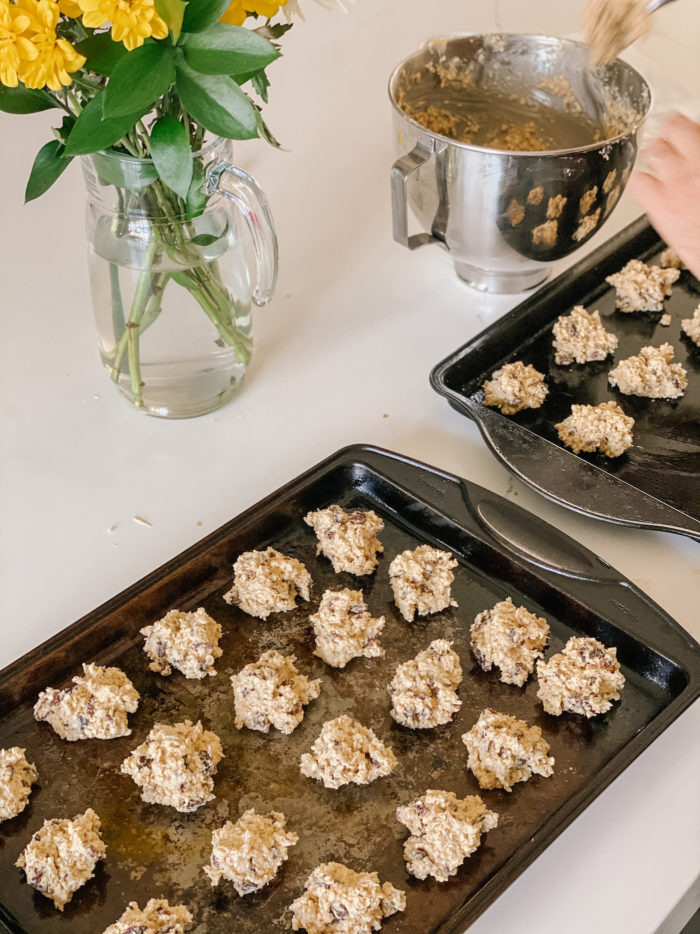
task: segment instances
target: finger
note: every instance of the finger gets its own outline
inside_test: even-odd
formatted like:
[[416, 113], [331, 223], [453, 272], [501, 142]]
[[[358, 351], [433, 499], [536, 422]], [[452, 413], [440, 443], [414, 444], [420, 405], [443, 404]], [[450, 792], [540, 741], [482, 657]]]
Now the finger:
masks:
[[700, 125], [679, 113], [673, 115], [663, 124], [660, 135], [679, 151], [689, 156], [695, 151], [700, 149]]
[[630, 178], [627, 189], [630, 196], [648, 213], [656, 207], [663, 199], [664, 185], [658, 178], [646, 172], [639, 171], [635, 171]]
[[660, 177], [666, 177], [678, 174], [684, 160], [683, 154], [664, 138], [658, 138], [651, 145], [642, 151], [641, 158], [644, 166]]

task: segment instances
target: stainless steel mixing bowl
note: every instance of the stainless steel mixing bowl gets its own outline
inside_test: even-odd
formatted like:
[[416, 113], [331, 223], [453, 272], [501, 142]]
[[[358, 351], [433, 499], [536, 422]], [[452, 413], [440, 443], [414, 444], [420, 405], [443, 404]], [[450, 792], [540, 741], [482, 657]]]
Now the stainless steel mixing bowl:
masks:
[[[411, 250], [428, 243], [438, 243], [449, 251], [458, 274], [474, 287], [493, 292], [516, 292], [535, 287], [546, 279], [552, 262], [575, 251], [601, 227], [619, 199], [637, 155], [637, 134], [651, 104], [651, 94], [645, 79], [633, 68], [620, 60], [589, 73], [587, 45], [543, 35], [501, 34], [433, 38], [396, 68], [389, 81], [396, 151], [400, 154], [391, 173], [394, 238]], [[407, 114], [429, 108], [448, 109], [477, 91], [482, 99], [492, 93], [502, 100], [536, 102], [540, 112], [568, 122], [599, 123], [603, 109], [606, 126], [599, 141], [551, 151], [515, 152], [462, 142], [425, 128]], [[409, 206], [426, 232], [408, 235]], [[445, 81], [445, 73], [461, 76], [462, 90]]]

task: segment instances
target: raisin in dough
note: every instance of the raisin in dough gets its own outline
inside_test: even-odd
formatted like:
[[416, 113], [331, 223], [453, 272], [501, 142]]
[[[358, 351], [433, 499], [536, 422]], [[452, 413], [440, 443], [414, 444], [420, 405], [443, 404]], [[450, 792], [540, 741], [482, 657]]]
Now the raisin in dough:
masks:
[[399, 666], [388, 690], [392, 701], [391, 716], [401, 725], [416, 729], [430, 728], [450, 722], [461, 706], [456, 690], [462, 679], [462, 671], [459, 658], [452, 648], [453, 643], [445, 640], [435, 640], [413, 659]]
[[541, 729], [535, 726], [529, 727], [526, 721], [487, 708], [483, 710], [474, 726], [461, 738], [468, 750], [467, 765], [477, 779], [481, 789], [487, 790], [499, 788], [511, 793], [513, 784], [526, 781], [534, 774], [549, 778], [553, 773], [554, 758], [549, 756], [549, 745], [542, 737]]
[[266, 816], [258, 815], [254, 809], [249, 809], [235, 823], [228, 821], [220, 828], [213, 831], [210, 864], [203, 869], [211, 881], [212, 886], [216, 886], [222, 878], [233, 883], [236, 892], [241, 896], [258, 891], [274, 879], [279, 869], [288, 856], [288, 849], [299, 841], [297, 834], [286, 830], [286, 817], [280, 812], [272, 812]]
[[670, 344], [664, 343], [658, 348], [651, 346], [642, 347], [638, 355], [624, 359], [609, 373], [608, 380], [611, 386], [617, 387], [623, 394], [652, 398], [673, 399], [682, 396], [688, 384], [686, 371], [680, 364], [671, 362], [674, 356], [674, 349]]
[[224, 596], [225, 602], [236, 605], [248, 614], [265, 620], [271, 613], [289, 611], [295, 608], [295, 602], [297, 595], [308, 602], [310, 597], [311, 576], [302, 563], [296, 559], [283, 554], [270, 547], [263, 551], [251, 551], [241, 554], [234, 564], [234, 582], [232, 587]]
[[295, 665], [295, 656], [284, 656], [273, 649], [262, 654], [257, 661], [246, 666], [236, 675], [230, 677], [234, 693], [235, 725], [240, 730], [243, 726], [267, 733], [271, 726], [285, 734], [290, 734], [302, 721], [304, 714], [304, 706], [320, 695], [320, 679], [310, 681], [307, 677], [300, 674]]
[[334, 504], [325, 509], [309, 512], [305, 517], [304, 521], [315, 530], [318, 539], [317, 554], [322, 554], [330, 560], [336, 573], [345, 572], [357, 575], [371, 574], [377, 566], [377, 555], [383, 552], [383, 547], [377, 536], [384, 527], [384, 523], [373, 510], [346, 512], [338, 505]]
[[48, 688], [40, 694], [34, 709], [35, 720], [48, 722], [62, 739], [73, 741], [93, 738], [110, 739], [131, 735], [131, 731], [128, 726], [127, 715], [136, 711], [140, 696], [127, 676], [120, 669], [113, 667], [103, 667], [93, 664], [83, 664], [83, 675], [73, 677], [74, 688], [62, 690]]
[[445, 882], [480, 845], [482, 835], [498, 825], [498, 815], [487, 808], [479, 796], [469, 796], [459, 800], [454, 793], [438, 790], [428, 790], [423, 796], [397, 809], [396, 815], [399, 822], [405, 825], [411, 834], [404, 844], [404, 857], [409, 873], [421, 880], [431, 876], [440, 882]]
[[423, 616], [439, 612], [450, 606], [457, 606], [451, 595], [451, 585], [455, 579], [451, 569], [458, 565], [450, 552], [445, 552], [428, 545], [420, 545], [416, 549], [405, 551], [394, 558], [389, 567], [390, 581], [396, 605], [406, 620], [412, 622], [416, 614]]
[[405, 910], [406, 900], [405, 893], [389, 883], [380, 884], [377, 872], [356, 872], [342, 864], [332, 862], [319, 865], [310, 875], [305, 884], [305, 892], [291, 904], [293, 931], [302, 929], [309, 934], [368, 934], [380, 930], [383, 920], [396, 912]]
[[198, 679], [215, 675], [214, 661], [222, 655], [222, 650], [217, 646], [222, 634], [221, 626], [216, 622], [200, 607], [194, 612], [171, 610], [159, 621], [141, 629], [141, 634], [145, 636], [144, 653], [151, 659], [150, 670], [165, 676], [170, 675], [173, 667], [189, 679]]
[[650, 266], [637, 259], [632, 259], [616, 274], [606, 277], [606, 282], [614, 286], [616, 293], [616, 308], [623, 313], [662, 311], [664, 298], [671, 296], [673, 283], [679, 278], [680, 272], [677, 268], [662, 268], [654, 265]]
[[548, 393], [544, 375], [538, 371], [531, 365], [524, 365], [521, 360], [506, 364], [495, 371], [490, 380], [486, 380], [483, 385], [485, 405], [499, 408], [504, 415], [511, 415], [528, 408], [537, 409], [542, 405]]
[[38, 773], [36, 767], [27, 761], [24, 748], [18, 747], [0, 749], [0, 822], [16, 817], [25, 809], [32, 791], [31, 785], [38, 781]]
[[336, 789], [348, 783], [364, 785], [391, 773], [398, 763], [392, 749], [381, 742], [373, 731], [346, 715], [325, 722], [320, 734], [311, 747], [311, 752], [303, 754], [300, 761], [300, 772], [307, 777], [321, 781], [326, 788]]
[[315, 654], [332, 667], [343, 668], [353, 659], [359, 657], [376, 657], [384, 655], [384, 650], [379, 643], [379, 637], [385, 625], [384, 617], [373, 618], [363, 600], [362, 592], [346, 589], [338, 591], [327, 590], [323, 595], [317, 613], [310, 617], [316, 639]]
[[490, 671], [494, 665], [501, 670], [500, 680], [504, 683], [522, 686], [533, 672], [536, 659], [541, 657], [549, 636], [549, 627], [545, 619], [537, 616], [521, 606], [516, 608], [510, 597], [477, 615], [471, 627], [471, 647], [477, 662], [484, 671]]
[[141, 789], [141, 796], [145, 802], [165, 805], [186, 813], [192, 812], [213, 799], [213, 776], [223, 753], [219, 738], [212, 732], [204, 730], [200, 722], [193, 725], [190, 720], [172, 725], [156, 723], [143, 743], [134, 749], [121, 765], [121, 772], [130, 776]]
[[575, 453], [585, 452], [592, 453], [597, 451], [609, 457], [618, 457], [632, 447], [634, 419], [626, 414], [614, 400], [596, 405], [572, 405], [571, 415], [554, 426], [561, 441]]
[[102, 934], [183, 934], [192, 922], [192, 915], [184, 905], [170, 905], [166, 899], [152, 899], [147, 902], [144, 910], [140, 909], [137, 902], [131, 901], [120, 918], [106, 929]]
[[583, 715], [588, 718], [607, 712], [611, 708], [613, 701], [619, 700], [625, 680], [616, 657], [617, 648], [607, 648], [596, 639], [584, 637], [571, 637], [562, 652], [551, 657], [548, 662], [540, 661], [537, 665], [538, 690], [537, 695], [547, 713], [557, 715], [567, 712]]
[[595, 361], [601, 361], [614, 352], [619, 344], [617, 336], [607, 331], [603, 325], [598, 310], [588, 313], [583, 306], [576, 304], [569, 315], [561, 316], [553, 324], [553, 347], [555, 351], [555, 363], [559, 365], [582, 364]]
[[96, 863], [105, 857], [106, 847], [100, 836], [101, 823], [99, 816], [89, 807], [85, 812], [72, 819], [55, 819], [45, 820], [43, 825], [34, 835], [14, 865], [24, 869], [28, 883], [52, 901], [61, 912], [77, 890], [93, 876]]

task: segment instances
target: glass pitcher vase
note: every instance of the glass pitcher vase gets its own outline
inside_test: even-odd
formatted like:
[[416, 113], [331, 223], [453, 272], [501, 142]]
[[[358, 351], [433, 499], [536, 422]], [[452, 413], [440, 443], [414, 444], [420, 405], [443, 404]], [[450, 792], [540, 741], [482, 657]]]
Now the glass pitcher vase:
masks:
[[101, 359], [111, 379], [134, 407], [150, 415], [175, 418], [198, 416], [218, 408], [237, 393], [252, 354], [251, 306], [267, 304], [273, 294], [277, 275], [277, 239], [266, 198], [254, 179], [232, 163], [232, 143], [218, 139], [193, 156], [193, 181], [186, 200], [179, 197], [159, 180], [152, 161], [105, 152], [81, 158], [88, 191], [87, 212], [90, 281]]

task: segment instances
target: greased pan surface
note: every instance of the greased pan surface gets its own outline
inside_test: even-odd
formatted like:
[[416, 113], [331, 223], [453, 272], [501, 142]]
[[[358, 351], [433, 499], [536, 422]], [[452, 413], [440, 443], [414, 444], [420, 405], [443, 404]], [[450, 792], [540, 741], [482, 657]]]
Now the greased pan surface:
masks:
[[[370, 870], [408, 892], [407, 911], [384, 922], [387, 933], [461, 932], [612, 779], [698, 695], [698, 646], [669, 618], [595, 556], [545, 523], [480, 487], [377, 449], [356, 447], [339, 452], [0, 673], [0, 746], [21, 745], [39, 769], [40, 782], [21, 816], [0, 826], [0, 917], [14, 934], [101, 934], [130, 901], [162, 896], [191, 908], [196, 934], [290, 931], [288, 907], [317, 863], [336, 859], [357, 870]], [[620, 704], [595, 721], [545, 715], [535, 697], [536, 683], [518, 690], [477, 669], [469, 650], [469, 626], [477, 613], [507, 596], [546, 617], [553, 632], [548, 657], [572, 634], [590, 634], [617, 648], [627, 682]], [[119, 771], [120, 763], [156, 721], [175, 722], [189, 717], [220, 735], [225, 755], [215, 780], [216, 799], [190, 816], [141, 802], [136, 785]], [[406, 831], [395, 819], [396, 808], [429, 788], [479, 795], [500, 815], [499, 825], [449, 883], [420, 882], [407, 875], [401, 852]], [[32, 705], [42, 687], [66, 685], [83, 660], [121, 665], [143, 696], [138, 712], [130, 718], [133, 736], [111, 741], [63, 742], [47, 724], [33, 722]], [[25, 883], [14, 860], [46, 817], [73, 816], [90, 805], [101, 816], [108, 857], [62, 913]], [[209, 857], [211, 830], [248, 809], [283, 811], [299, 839], [275, 882], [256, 895], [239, 898], [227, 882], [213, 890], [201, 868]], [[466, 751], [460, 738], [487, 705], [540, 725], [556, 759], [554, 776], [516, 786], [513, 793], [482, 791], [465, 767]], [[229, 676], [270, 648], [296, 654], [299, 670], [323, 680], [320, 698], [307, 707], [303, 723], [289, 736], [235, 730]], [[440, 637], [451, 639], [463, 665], [462, 708], [453, 723], [435, 730], [409, 731], [393, 723], [386, 687], [397, 666]], [[327, 790], [298, 773], [298, 759], [316, 737], [324, 721], [345, 712], [357, 718], [393, 747], [399, 763], [395, 773], [368, 786]], [[314, 580], [313, 601], [262, 623], [227, 605], [221, 597], [231, 584], [231, 563], [241, 551], [269, 544], [304, 561]], [[216, 677], [190, 682], [178, 673], [165, 679], [150, 672], [138, 630], [173, 607], [190, 610], [202, 605], [225, 629]], [[385, 615], [384, 658], [352, 661], [343, 671], [332, 670], [314, 656], [309, 617], [326, 587], [362, 589], [372, 613]], [[306, 511], [337, 502], [348, 508], [373, 508], [384, 518], [383, 551], [376, 574], [363, 578], [334, 574], [328, 561], [315, 555], [316, 536], [302, 521]], [[450, 549], [458, 560], [454, 590], [459, 607], [408, 625], [391, 602], [387, 568], [396, 553], [424, 542]]]

